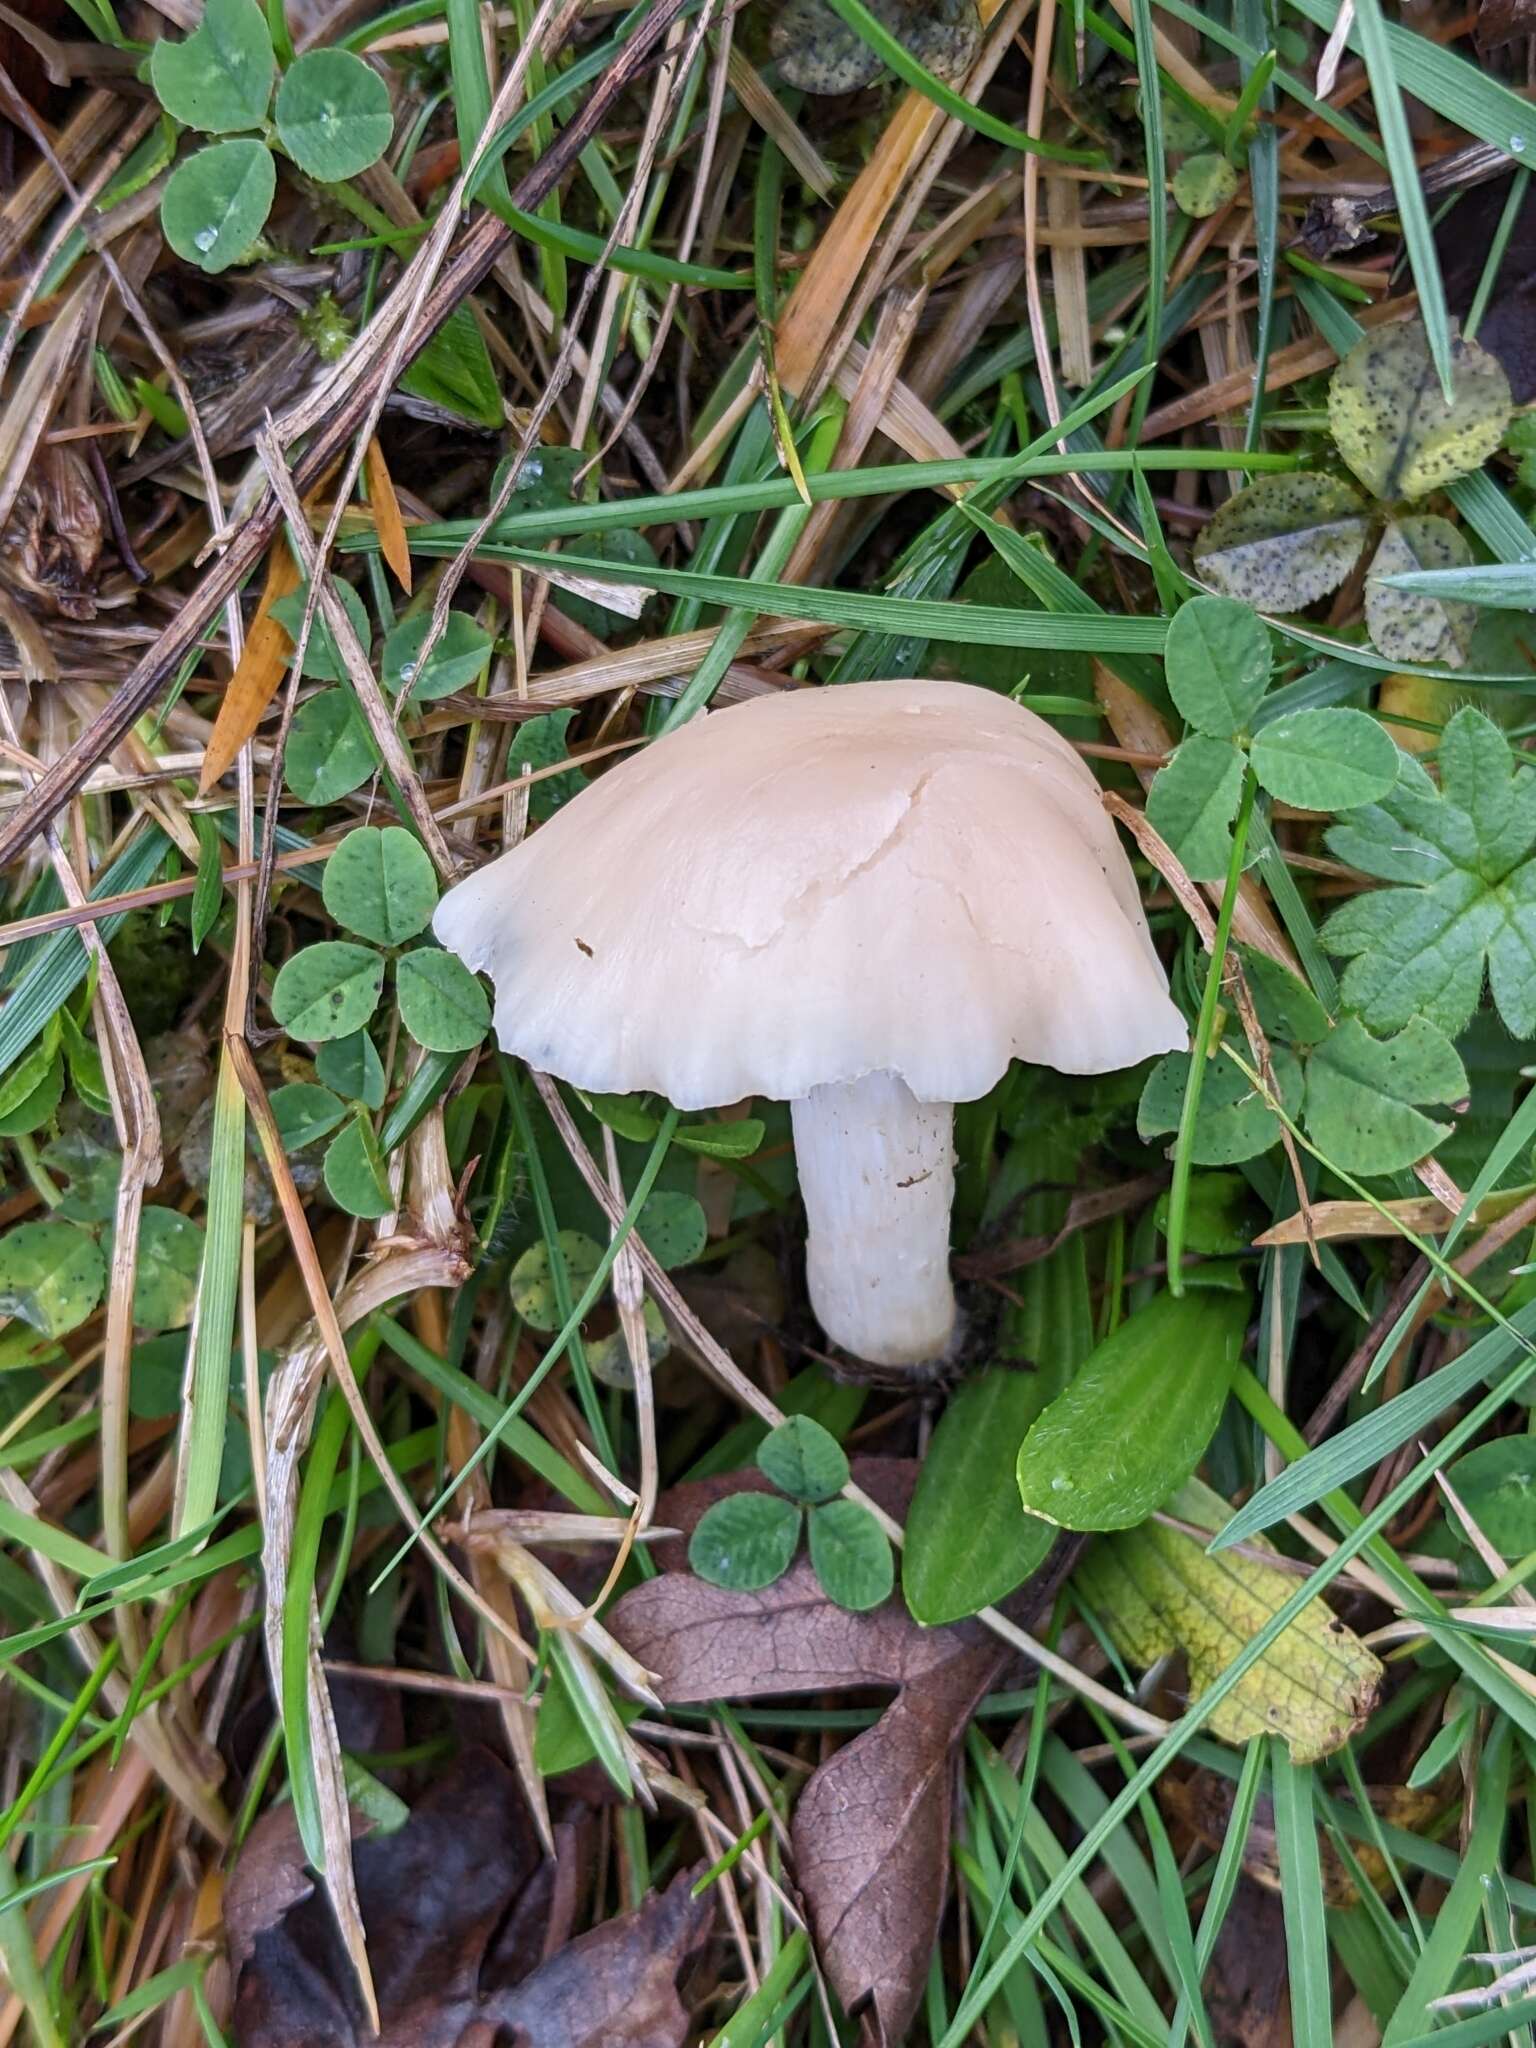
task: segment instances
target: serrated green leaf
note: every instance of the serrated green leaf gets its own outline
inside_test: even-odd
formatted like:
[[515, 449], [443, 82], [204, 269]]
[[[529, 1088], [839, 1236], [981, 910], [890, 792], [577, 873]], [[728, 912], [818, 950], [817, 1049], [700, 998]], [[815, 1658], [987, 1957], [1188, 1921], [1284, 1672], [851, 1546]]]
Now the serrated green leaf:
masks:
[[791, 1501], [775, 1494], [744, 1492], [734, 1494], [712, 1505], [700, 1519], [690, 1540], [688, 1555], [692, 1572], [712, 1584], [736, 1591], [756, 1591], [774, 1583], [787, 1570], [799, 1545], [803, 1511]]
[[1423, 1017], [1414, 1017], [1393, 1039], [1373, 1040], [1356, 1018], [1345, 1019], [1313, 1052], [1308, 1064], [1304, 1116], [1307, 1132], [1331, 1164], [1350, 1172], [1371, 1175], [1395, 1172], [1426, 1156], [1448, 1133], [1450, 1126], [1434, 1121], [1412, 1105], [1455, 1102], [1467, 1093], [1467, 1074], [1450, 1040]]
[[869, 1510], [854, 1500], [836, 1499], [811, 1508], [808, 1515], [808, 1545], [812, 1566], [823, 1591], [838, 1606], [850, 1612], [867, 1612], [885, 1602], [894, 1590], [894, 1561], [890, 1541]]
[[1018, 1483], [1024, 1508], [1059, 1526], [1082, 1530], [1126, 1529], [1145, 1519], [1192, 1473], [1216, 1429], [1242, 1345], [1248, 1314], [1247, 1295], [1192, 1289], [1180, 1298], [1163, 1292], [1125, 1321], [1092, 1352], [1063, 1393], [1050, 1403], [1025, 1437], [1018, 1457]]
[[1477, 470], [1498, 447], [1513, 408], [1508, 379], [1499, 361], [1476, 343], [1453, 336], [1451, 358], [1454, 399], [1446, 402], [1422, 322], [1408, 319], [1372, 329], [1358, 341], [1335, 370], [1329, 388], [1329, 419], [1340, 454], [1363, 483], [1382, 500], [1419, 499]]
[[1301, 610], [1341, 586], [1359, 558], [1370, 528], [1365, 504], [1347, 484], [1320, 473], [1260, 476], [1225, 502], [1203, 527], [1194, 549], [1195, 568], [1218, 591], [1266, 612]]
[[1518, 1037], [1536, 1035], [1536, 778], [1536, 770], [1517, 764], [1504, 734], [1479, 711], [1466, 706], [1446, 726], [1439, 751], [1440, 790], [1419, 765], [1402, 755], [1399, 785], [1378, 805], [1360, 810], [1326, 836], [1330, 850], [1364, 872], [1405, 886], [1366, 892], [1344, 904], [1323, 927], [1324, 944], [1350, 962], [1341, 980], [1345, 999], [1374, 1032], [1395, 1033], [1419, 1015], [1453, 1038], [1465, 1027], [1480, 999], [1486, 970], [1500, 1015]]
[[307, 50], [290, 66], [279, 87], [274, 112], [278, 135], [300, 169], [317, 180], [331, 183], [355, 177], [377, 161], [390, 142], [393, 124], [388, 88], [383, 78], [363, 59], [341, 48]]
[[387, 1176], [374, 1132], [365, 1112], [359, 1107], [326, 1151], [323, 1167], [325, 1186], [338, 1207], [350, 1215], [373, 1221], [389, 1213], [393, 1205]]
[[384, 961], [373, 949], [341, 941], [323, 941], [294, 954], [279, 971], [273, 986], [271, 1005], [274, 1017], [292, 1036], [315, 1043], [346, 1037], [360, 1029], [374, 1013], [383, 987]]
[[1460, 567], [1471, 561], [1471, 552], [1460, 530], [1438, 515], [1408, 515], [1389, 523], [1371, 563], [1365, 582], [1365, 609], [1368, 632], [1376, 649], [1392, 662], [1417, 662], [1455, 668], [1465, 664], [1476, 618], [1472, 605], [1415, 594], [1393, 586], [1382, 579], [1416, 571]]
[[848, 1459], [833, 1435], [810, 1416], [798, 1415], [790, 1418], [767, 1434], [758, 1448], [757, 1463], [764, 1475], [782, 1492], [801, 1502], [820, 1503], [840, 1493], [850, 1478]]
[[1268, 631], [1247, 605], [1230, 598], [1199, 596], [1184, 603], [1170, 621], [1165, 651], [1165, 669], [1169, 691], [1178, 710], [1193, 730], [1226, 740], [1245, 730], [1267, 688], [1271, 669], [1271, 652]]
[[1317, 811], [1339, 811], [1382, 801], [1398, 780], [1399, 749], [1378, 722], [1365, 713], [1338, 707], [1297, 711], [1268, 723], [1255, 737], [1250, 758], [1259, 783], [1271, 795], [1298, 808]]
[[458, 959], [438, 949], [422, 948], [401, 956], [396, 966], [396, 982], [401, 1018], [413, 1038], [431, 1052], [468, 1052], [483, 1039], [491, 1020], [490, 1004], [481, 983]]
[[163, 108], [184, 126], [214, 135], [256, 127], [266, 115], [276, 64], [266, 20], [255, 0], [207, 0], [199, 26], [182, 40], [154, 39], [150, 52], [150, 82]]
[[1237, 813], [1242, 788], [1243, 760], [1235, 745], [1197, 732], [1186, 739], [1158, 772], [1148, 794], [1146, 815], [1193, 879], [1206, 880], [1224, 878], [1232, 853], [1231, 825]]
[[291, 727], [284, 759], [284, 776], [294, 795], [305, 804], [329, 805], [361, 788], [377, 772], [378, 760], [373, 741], [349, 687], [320, 690], [299, 706]]
[[263, 142], [243, 138], [213, 144], [186, 158], [171, 175], [161, 197], [161, 223], [167, 242], [177, 255], [212, 275], [222, 272], [246, 258], [265, 224], [276, 192], [276, 170], [270, 153]]
[[72, 1223], [51, 1220], [22, 1223], [0, 1237], [0, 1314], [17, 1317], [49, 1338], [61, 1337], [84, 1322], [98, 1306], [106, 1284], [106, 1268], [95, 1239]]
[[412, 833], [398, 826], [379, 828], [363, 826], [349, 832], [326, 863], [321, 892], [327, 911], [346, 929], [378, 944], [395, 947], [420, 933], [429, 922], [439, 896], [433, 864]]

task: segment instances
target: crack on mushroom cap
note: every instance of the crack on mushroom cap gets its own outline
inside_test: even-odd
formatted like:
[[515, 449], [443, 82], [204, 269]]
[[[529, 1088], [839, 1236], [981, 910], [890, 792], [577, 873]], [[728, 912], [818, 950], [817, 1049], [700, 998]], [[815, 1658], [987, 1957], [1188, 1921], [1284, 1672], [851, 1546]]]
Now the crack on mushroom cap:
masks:
[[861, 857], [852, 858], [834, 874], [812, 876], [782, 905], [775, 927], [760, 939], [722, 926], [708, 924], [680, 914], [679, 922], [686, 928], [714, 940], [720, 940], [750, 952], [758, 952], [775, 943], [794, 919], [816, 910], [818, 900], [860, 876], [867, 875], [899, 849], [924, 795], [938, 771], [931, 769], [921, 774], [912, 789], [907, 793], [899, 813], [873, 849]]

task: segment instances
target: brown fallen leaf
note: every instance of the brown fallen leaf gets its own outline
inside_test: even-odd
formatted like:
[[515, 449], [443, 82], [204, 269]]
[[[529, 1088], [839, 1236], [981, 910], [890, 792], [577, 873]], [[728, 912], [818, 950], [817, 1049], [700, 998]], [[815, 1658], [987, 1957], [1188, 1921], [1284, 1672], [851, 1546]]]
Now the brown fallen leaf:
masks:
[[1474, 34], [1479, 53], [1485, 55], [1493, 49], [1536, 35], [1536, 0], [1480, 0]]
[[251, 738], [277, 691], [293, 650], [293, 642], [284, 628], [271, 616], [272, 606], [299, 586], [300, 572], [285, 538], [280, 533], [272, 545], [263, 593], [243, 650], [223, 697], [205, 753], [199, 780], [199, 794], [206, 794], [232, 766], [242, 747]]
[[[824, 1968], [845, 2010], [864, 2019], [867, 2037], [884, 2047], [902, 2040], [920, 2001], [945, 1899], [956, 1753], [971, 1713], [1008, 1662], [1008, 1651], [976, 1622], [925, 1630], [911, 1618], [898, 1593], [871, 1613], [851, 1614], [829, 1602], [804, 1556], [773, 1586], [752, 1594], [719, 1589], [686, 1571], [685, 1540], [706, 1508], [728, 1493], [767, 1488], [758, 1474], [742, 1472], [672, 1488], [658, 1503], [658, 1520], [683, 1534], [655, 1549], [664, 1574], [624, 1595], [610, 1618], [614, 1634], [654, 1672], [661, 1697], [675, 1703], [891, 1686], [898, 1696], [877, 1722], [840, 1749], [811, 1775], [796, 1804], [792, 1832], [796, 1872]], [[913, 1460], [855, 1459], [852, 1476], [889, 1514], [903, 1516], [917, 1475]], [[1007, 1608], [1017, 1621], [1048, 1606], [1076, 1551], [1065, 1542]]]
[[377, 438], [372, 437], [365, 452], [364, 469], [369, 499], [383, 557], [408, 595], [412, 589], [412, 563], [405, 527], [391, 476]]
[[[1201, 1768], [1180, 1779], [1171, 1775], [1159, 1782], [1158, 1799], [1167, 1816], [1189, 1830], [1209, 1851], [1219, 1852], [1230, 1832], [1236, 1792], [1232, 1781]], [[1368, 1787], [1370, 1805], [1380, 1821], [1410, 1831], [1422, 1831], [1447, 1804], [1443, 1788], [1428, 1786], [1417, 1790], [1389, 1785]], [[1247, 1881], [1279, 1895], [1283, 1888], [1272, 1801], [1266, 1793], [1258, 1798], [1243, 1849], [1243, 1870]], [[1326, 1832], [1318, 1832], [1324, 1896], [1330, 1906], [1347, 1909], [1358, 1905], [1360, 1897], [1354, 1874]], [[1384, 1896], [1391, 1890], [1391, 1873], [1381, 1853], [1368, 1842], [1356, 1838], [1350, 1843], [1359, 1869]]]
[[1215, 1945], [1204, 1995], [1216, 2037], [1239, 2048], [1289, 2048], [1292, 2041], [1288, 1965], [1283, 1909], [1279, 1896], [1246, 1878], [1239, 1882]]
[[229, 1883], [224, 1914], [231, 1969], [237, 1979], [232, 2034], [237, 2048], [485, 2048], [680, 2048], [692, 2025], [676, 1983], [713, 1921], [713, 1895], [692, 1898], [693, 1870], [638, 1908], [568, 1940], [577, 1902], [579, 1861], [574, 1827], [556, 1826], [557, 1857], [544, 1860], [514, 1777], [492, 1752], [476, 1749], [462, 1754], [395, 1833], [370, 1835], [354, 1846], [357, 1886], [382, 2017], [382, 2032], [370, 2035], [334, 1923], [305, 1865], [290, 1807], [270, 1812], [253, 1830]]

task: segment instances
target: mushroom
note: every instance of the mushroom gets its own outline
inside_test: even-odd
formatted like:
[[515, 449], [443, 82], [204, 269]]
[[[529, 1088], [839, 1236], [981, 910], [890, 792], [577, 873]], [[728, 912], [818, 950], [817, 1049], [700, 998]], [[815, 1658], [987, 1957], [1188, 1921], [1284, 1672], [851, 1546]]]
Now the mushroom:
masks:
[[1070, 1073], [1105, 1072], [1188, 1043], [1139, 904], [1136, 884], [1087, 766], [1043, 719], [986, 688], [941, 681], [902, 680], [787, 691], [699, 717], [597, 779], [521, 844], [447, 893], [433, 923], [443, 945], [496, 983], [495, 1027], [503, 1048], [589, 1092], [656, 1091], [687, 1112], [760, 1096], [789, 1100], [807, 1226], [809, 1299], [828, 1338], [877, 1367], [920, 1368], [945, 1357], [958, 1320], [949, 1271], [953, 1105], [985, 1095], [1015, 1057]]

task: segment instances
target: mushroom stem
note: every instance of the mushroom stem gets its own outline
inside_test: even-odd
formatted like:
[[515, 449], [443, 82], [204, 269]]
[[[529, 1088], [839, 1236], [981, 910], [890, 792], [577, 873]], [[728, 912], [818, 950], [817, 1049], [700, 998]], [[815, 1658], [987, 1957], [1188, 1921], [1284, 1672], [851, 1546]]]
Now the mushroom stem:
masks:
[[919, 1102], [896, 1074], [881, 1070], [851, 1082], [821, 1086], [791, 1105], [800, 1186], [808, 1216], [807, 1273], [811, 1305], [829, 1338], [872, 1364], [914, 1368], [942, 1358], [955, 1330], [956, 1306], [949, 1275], [950, 1217], [954, 1186], [953, 1105]]

